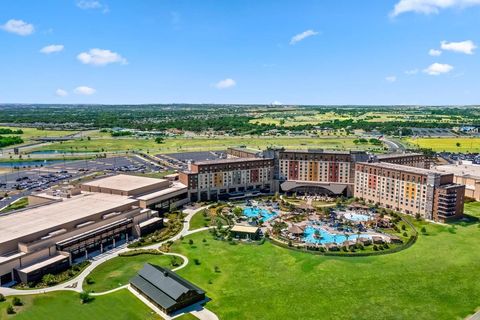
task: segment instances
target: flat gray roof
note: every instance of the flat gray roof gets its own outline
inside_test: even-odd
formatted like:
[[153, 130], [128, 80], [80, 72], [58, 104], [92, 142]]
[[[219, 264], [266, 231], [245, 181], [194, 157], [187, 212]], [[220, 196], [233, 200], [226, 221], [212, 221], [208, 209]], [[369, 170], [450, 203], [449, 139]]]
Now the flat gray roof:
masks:
[[183, 191], [187, 192], [187, 186], [179, 182], [173, 182], [170, 187], [167, 188], [162, 190], [151, 193], [145, 194], [141, 196], [136, 197], [138, 200], [142, 201], [146, 201], [154, 199], [165, 195], [179, 191]]
[[245, 162], [264, 161], [272, 160], [272, 158], [228, 158], [226, 159], [222, 159], [210, 160], [200, 161], [192, 163], [194, 165], [204, 165], [215, 164], [232, 163]]
[[76, 197], [58, 202], [0, 216], [0, 244], [12, 240], [35, 233], [61, 226], [66, 223], [82, 219], [96, 214], [114, 209], [128, 204], [133, 205], [138, 204], [137, 200], [126, 196], [98, 193], [84, 193]]
[[421, 156], [424, 154], [420, 153], [393, 153], [389, 154], [378, 154], [377, 157], [379, 159], [385, 159], [396, 158], [406, 156]]
[[452, 173], [456, 176], [460, 176], [462, 177], [480, 180], [480, 165], [470, 164], [450, 164], [448, 165], [440, 165], [435, 167], [436, 170], [441, 171], [447, 173]]
[[169, 180], [146, 177], [131, 175], [120, 174], [112, 176], [98, 179], [81, 184], [83, 185], [93, 187], [97, 187], [109, 189], [119, 190], [127, 192], [150, 186], [167, 182]]
[[403, 165], [390, 163], [386, 162], [374, 162], [372, 163], [362, 162], [358, 164], [360, 164], [379, 168], [394, 170], [418, 174], [424, 174], [422, 175], [432, 174], [447, 175], [448, 173], [437, 171], [439, 170], [426, 169], [422, 168]]

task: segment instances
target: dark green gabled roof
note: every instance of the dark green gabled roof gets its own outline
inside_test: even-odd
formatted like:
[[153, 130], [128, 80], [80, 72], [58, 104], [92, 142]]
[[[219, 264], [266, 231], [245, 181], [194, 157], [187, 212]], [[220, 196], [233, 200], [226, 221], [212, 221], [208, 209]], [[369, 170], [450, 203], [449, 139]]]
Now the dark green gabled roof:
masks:
[[204, 291], [187, 281], [168, 269], [146, 263], [137, 275], [129, 281], [132, 285], [140, 290], [152, 300], [159, 305], [166, 309], [176, 304], [182, 295], [190, 291], [196, 291], [197, 294], [204, 294]]

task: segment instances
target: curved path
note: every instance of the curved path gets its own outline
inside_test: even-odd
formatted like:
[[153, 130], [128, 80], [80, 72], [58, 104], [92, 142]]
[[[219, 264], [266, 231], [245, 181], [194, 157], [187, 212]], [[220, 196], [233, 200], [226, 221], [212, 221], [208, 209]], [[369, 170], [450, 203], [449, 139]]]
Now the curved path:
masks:
[[[70, 291], [79, 292], [83, 292], [83, 283], [86, 277], [99, 265], [111, 259], [116, 257], [125, 252], [137, 249], [151, 249], [158, 250], [164, 244], [170, 241], [175, 241], [185, 236], [195, 233], [205, 231], [214, 227], [206, 227], [193, 230], [189, 230], [190, 226], [190, 221], [196, 213], [208, 207], [208, 206], [193, 209], [189, 208], [183, 210], [183, 213], [187, 214], [183, 221], [183, 226], [181, 231], [174, 236], [161, 242], [156, 243], [146, 247], [132, 249], [128, 248], [126, 244], [104, 253], [100, 256], [94, 257], [92, 263], [87, 267], [78, 275], [74, 278], [60, 284], [51, 287], [40, 289], [15, 289], [3, 287], [0, 287], [0, 293], [5, 296], [18, 295], [30, 295], [41, 294], [49, 292], [66, 290]], [[205, 311], [199, 310], [192, 311], [192, 313], [198, 313], [198, 318], [203, 319], [218, 319], [218, 317], [212, 312], [204, 308], [202, 309]], [[186, 256], [176, 253], [162, 253], [165, 255], [176, 256], [183, 259], [183, 264], [171, 270], [176, 271], [181, 269], [188, 265], [189, 260]], [[128, 288], [128, 284], [108, 291], [97, 293], [91, 293], [95, 296], [103, 295], [123, 289]], [[171, 318], [164, 314], [160, 315], [166, 319]]]

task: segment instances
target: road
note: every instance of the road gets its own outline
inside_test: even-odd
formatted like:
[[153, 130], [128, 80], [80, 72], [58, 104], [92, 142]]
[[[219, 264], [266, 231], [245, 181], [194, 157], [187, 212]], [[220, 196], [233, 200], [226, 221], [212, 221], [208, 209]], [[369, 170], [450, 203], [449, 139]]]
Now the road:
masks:
[[[92, 263], [75, 278], [61, 284], [47, 288], [41, 289], [28, 289], [22, 290], [3, 287], [0, 287], [0, 293], [5, 296], [41, 294], [49, 292], [60, 291], [73, 291], [79, 293], [83, 291], [83, 283], [86, 277], [99, 265], [111, 259], [116, 257], [121, 253], [133, 250], [129, 248], [125, 244], [93, 258]], [[193, 230], [189, 230], [192, 217], [198, 212], [208, 207], [208, 206], [197, 208], [189, 208], [182, 210], [186, 215], [183, 222], [182, 230], [174, 236], [166, 240], [149, 246], [144, 247], [141, 249], [153, 249], [158, 250], [164, 244], [170, 241], [175, 241], [191, 234], [208, 230], [213, 227], [206, 227]], [[211, 320], [219, 320], [216, 315], [202, 306], [197, 305], [196, 308], [187, 310], [200, 319]], [[183, 259], [183, 264], [171, 270], [176, 271], [188, 265], [189, 261], [188, 257], [177, 253], [162, 253], [166, 255], [178, 256]], [[144, 302], [160, 315], [163, 319], [168, 320], [182, 315], [178, 314], [172, 317], [165, 314], [158, 309], [145, 302], [145, 299], [140, 299]], [[129, 287], [130, 286], [123, 286], [118, 288], [104, 292], [96, 293], [91, 295], [103, 295]]]
[[388, 148], [391, 153], [401, 152], [405, 151], [405, 146], [401, 143], [398, 141], [391, 138], [383, 138], [383, 142], [387, 145]]

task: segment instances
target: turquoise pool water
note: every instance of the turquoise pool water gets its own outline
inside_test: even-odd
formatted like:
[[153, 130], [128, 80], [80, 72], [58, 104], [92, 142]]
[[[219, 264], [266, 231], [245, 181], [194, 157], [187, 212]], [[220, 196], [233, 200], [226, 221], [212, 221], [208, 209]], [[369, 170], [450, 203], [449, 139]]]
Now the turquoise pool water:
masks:
[[267, 221], [273, 219], [276, 215], [277, 217], [278, 213], [273, 211], [265, 210], [267, 209], [262, 209], [255, 207], [248, 207], [244, 208], [243, 213], [246, 217], [261, 217], [263, 221]]
[[[333, 243], [340, 244], [345, 241], [350, 240], [355, 241], [359, 237], [357, 234], [349, 235], [348, 240], [345, 235], [341, 234], [333, 234], [324, 229], [320, 227], [316, 227], [308, 226], [304, 231], [304, 235], [303, 239], [305, 242], [312, 243], [320, 244]], [[360, 234], [360, 237], [370, 238], [370, 236], [366, 234]], [[315, 231], [319, 231], [319, 238], [315, 237]]]
[[348, 212], [344, 214], [344, 217], [349, 220], [357, 222], [364, 222], [368, 221], [372, 219], [371, 216], [365, 214], [361, 214]]

